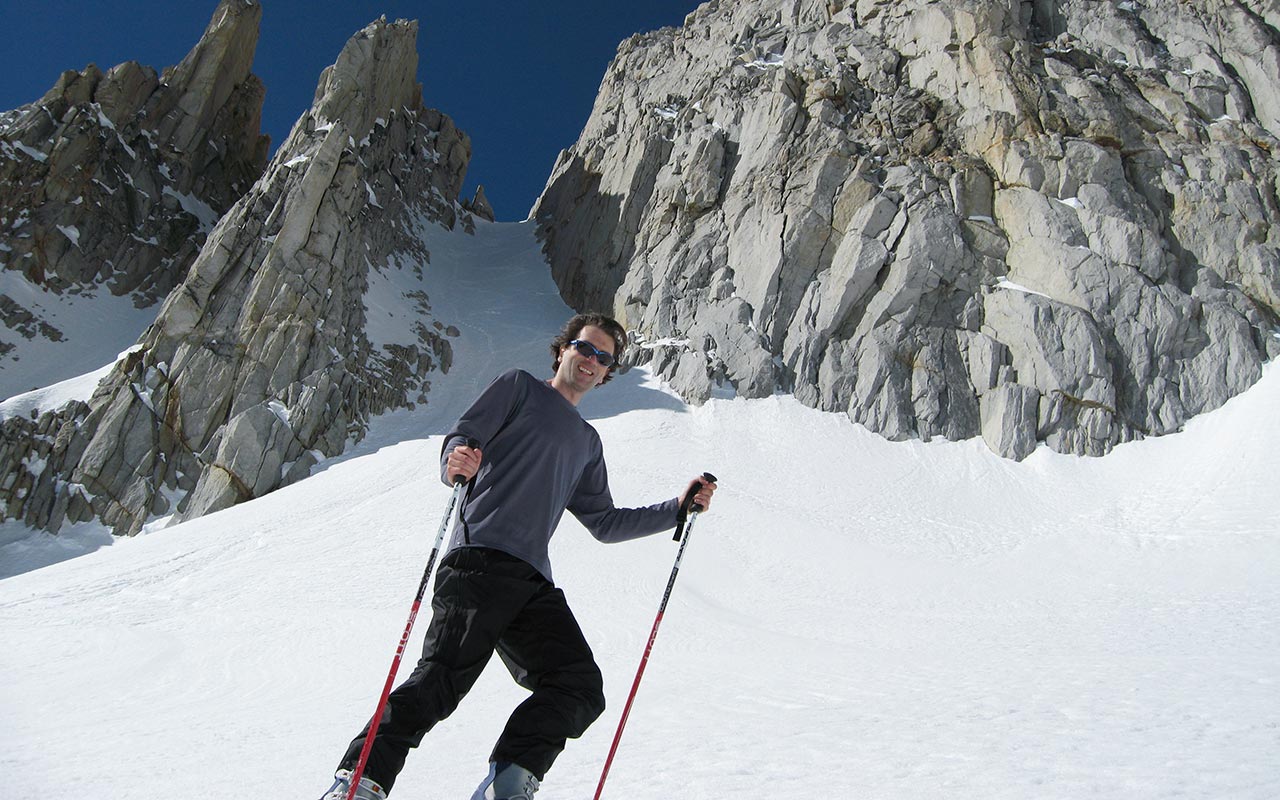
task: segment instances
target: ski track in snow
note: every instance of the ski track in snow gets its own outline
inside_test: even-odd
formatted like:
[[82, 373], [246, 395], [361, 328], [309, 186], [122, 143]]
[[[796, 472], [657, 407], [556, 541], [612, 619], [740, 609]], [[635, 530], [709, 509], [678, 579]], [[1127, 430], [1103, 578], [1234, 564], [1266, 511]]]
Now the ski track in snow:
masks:
[[[1272, 798], [1280, 796], [1280, 634], [1280, 514], [1271, 498], [1280, 454], [1280, 372], [1272, 365], [1255, 388], [1169, 437], [1124, 445], [1102, 460], [1039, 451], [1020, 464], [1001, 460], [978, 442], [890, 443], [836, 415], [814, 412], [786, 396], [689, 407], [640, 369], [586, 397], [581, 410], [602, 433], [617, 501], [634, 506], [674, 494], [703, 469], [722, 479], [713, 510], [698, 520], [604, 797], [616, 798], [1027, 798]], [[0, 525], [0, 640], [4, 640], [0, 756], [8, 796], [54, 798], [215, 798], [268, 783], [271, 795], [316, 798], [350, 737], [373, 709], [449, 492], [436, 477], [441, 435], [490, 378], [513, 365], [549, 376], [549, 340], [567, 316], [528, 224], [480, 225], [476, 237], [422, 227], [432, 256], [421, 283], [407, 269], [387, 272], [396, 291], [426, 290], [435, 317], [458, 326], [453, 371], [435, 377], [426, 406], [379, 417], [366, 439], [304, 481], [255, 501], [182, 525], [111, 543], [91, 525], [57, 538]], [[548, 800], [591, 797], [675, 556], [669, 534], [603, 547], [567, 515], [551, 550], [558, 576], [605, 672], [610, 708], [584, 738], [570, 743], [538, 795]], [[464, 704], [412, 753], [392, 798], [469, 797], [508, 713], [524, 695], [495, 659]], [[409, 649], [411, 662], [428, 621], [420, 617]]]

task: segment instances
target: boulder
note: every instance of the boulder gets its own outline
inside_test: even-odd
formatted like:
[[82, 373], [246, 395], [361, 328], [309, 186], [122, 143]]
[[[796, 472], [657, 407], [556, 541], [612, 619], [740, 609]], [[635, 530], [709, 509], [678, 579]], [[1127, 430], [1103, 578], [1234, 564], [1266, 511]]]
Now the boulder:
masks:
[[1007, 458], [1020, 461], [1034, 451], [1038, 441], [1037, 432], [1038, 406], [1041, 396], [1039, 391], [1032, 387], [1006, 382], [994, 390], [983, 395], [981, 400], [982, 438], [991, 450]]

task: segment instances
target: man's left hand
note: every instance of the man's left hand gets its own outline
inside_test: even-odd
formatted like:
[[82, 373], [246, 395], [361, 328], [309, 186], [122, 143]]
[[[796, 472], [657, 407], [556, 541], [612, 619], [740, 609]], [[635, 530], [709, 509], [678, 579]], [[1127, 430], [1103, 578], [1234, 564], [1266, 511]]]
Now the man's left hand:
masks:
[[694, 492], [693, 503], [698, 506], [704, 511], [708, 510], [711, 502], [712, 497], [717, 488], [717, 484], [713, 482], [708, 482], [699, 476], [691, 482], [686, 490], [682, 495], [682, 501], [689, 496], [689, 492]]

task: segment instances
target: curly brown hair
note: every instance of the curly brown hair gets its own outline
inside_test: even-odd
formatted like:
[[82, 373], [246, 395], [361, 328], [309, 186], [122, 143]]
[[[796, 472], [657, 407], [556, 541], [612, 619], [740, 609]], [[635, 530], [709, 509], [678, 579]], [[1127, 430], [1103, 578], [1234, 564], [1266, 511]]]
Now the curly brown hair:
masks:
[[553, 358], [552, 371], [558, 370], [561, 361], [560, 354], [569, 342], [579, 338], [582, 329], [588, 326], [595, 326], [610, 335], [616, 345], [613, 353], [615, 362], [608, 368], [607, 373], [601, 384], [609, 382], [619, 367], [619, 362], [628, 343], [626, 332], [620, 323], [605, 315], [593, 312], [574, 315], [564, 326], [560, 333], [551, 344], [551, 351]]

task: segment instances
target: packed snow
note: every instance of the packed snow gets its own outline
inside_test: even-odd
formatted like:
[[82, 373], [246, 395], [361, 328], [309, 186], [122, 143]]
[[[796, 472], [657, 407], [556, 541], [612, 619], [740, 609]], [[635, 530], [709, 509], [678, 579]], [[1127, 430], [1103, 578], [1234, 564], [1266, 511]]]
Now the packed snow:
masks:
[[[0, 341], [13, 348], [0, 354], [0, 400], [48, 387], [62, 381], [73, 380], [114, 361], [119, 353], [133, 344], [157, 315], [156, 305], [140, 308], [133, 295], [114, 296], [104, 287], [55, 293], [34, 284], [16, 270], [0, 270], [0, 293], [8, 296], [49, 325], [43, 331], [33, 326], [31, 338], [10, 327], [0, 324]], [[87, 399], [92, 390], [91, 385], [80, 399]]]
[[33, 417], [44, 411], [56, 410], [73, 401], [87, 402], [100, 381], [107, 376], [114, 364], [114, 362], [91, 372], [53, 384], [47, 387], [16, 395], [0, 402], [0, 421], [13, 416], [24, 417]]
[[21, 152], [40, 163], [46, 162], [48, 157], [45, 153], [39, 151], [21, 142], [14, 142], [12, 146]]
[[79, 248], [79, 241], [80, 233], [79, 229], [74, 226], [69, 226], [57, 225], [56, 227], [75, 247]]
[[221, 215], [209, 205], [192, 194], [188, 193], [181, 193], [166, 185], [162, 190], [162, 194], [174, 197], [179, 203], [182, 208], [199, 222], [200, 233], [207, 234], [213, 230]]
[[1004, 289], [1048, 298], [1048, 295], [1025, 286], [1010, 280], [1006, 277], [997, 278], [996, 288]]
[[[1222, 798], [1267, 800], [1280, 796], [1280, 515], [1272, 495], [1280, 465], [1280, 372], [1270, 366], [1257, 386], [1174, 435], [1121, 446], [1105, 459], [1085, 459], [1039, 450], [1021, 464], [999, 459], [976, 441], [890, 443], [836, 414], [816, 412], [787, 397], [719, 399], [691, 408], [642, 369], [632, 370], [587, 396], [580, 409], [602, 433], [615, 499], [634, 506], [671, 496], [703, 469], [721, 478], [713, 508], [699, 519], [603, 797], [636, 800], [731, 798]], [[570, 312], [556, 294], [529, 224], [479, 225], [476, 235], [434, 233], [421, 282], [437, 318], [458, 325], [453, 370], [434, 379], [427, 406], [378, 418], [366, 439], [304, 481], [216, 515], [113, 543], [89, 526], [61, 538], [38, 534], [0, 548], [0, 638], [4, 643], [0, 767], [9, 797], [124, 798], [319, 797], [348, 740], [373, 710], [449, 492], [436, 475], [442, 433], [492, 376], [511, 366], [550, 376], [549, 340]], [[596, 543], [568, 514], [551, 548], [557, 575], [605, 672], [610, 708], [583, 739], [571, 742], [537, 796], [554, 800], [591, 797], [676, 553], [669, 534], [611, 547]], [[523, 695], [496, 659], [463, 705], [412, 753], [392, 798], [466, 798], [486, 770], [487, 755], [507, 715]], [[427, 622], [421, 618], [409, 648], [416, 650]]]

